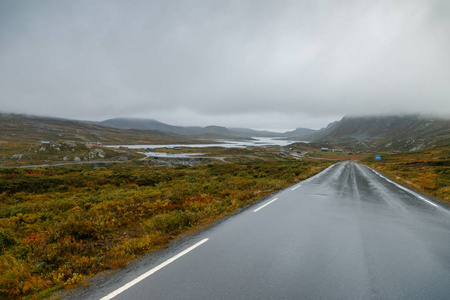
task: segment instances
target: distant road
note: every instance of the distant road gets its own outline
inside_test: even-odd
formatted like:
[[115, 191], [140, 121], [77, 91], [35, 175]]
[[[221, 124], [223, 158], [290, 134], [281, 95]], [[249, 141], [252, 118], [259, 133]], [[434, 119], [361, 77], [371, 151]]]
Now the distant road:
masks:
[[315, 177], [284, 190], [217, 225], [168, 249], [161, 254], [117, 274], [101, 284], [93, 284], [88, 290], [76, 295], [75, 299], [450, 299], [450, 214], [448, 208], [389, 180], [371, 169], [351, 162], [335, 164]]

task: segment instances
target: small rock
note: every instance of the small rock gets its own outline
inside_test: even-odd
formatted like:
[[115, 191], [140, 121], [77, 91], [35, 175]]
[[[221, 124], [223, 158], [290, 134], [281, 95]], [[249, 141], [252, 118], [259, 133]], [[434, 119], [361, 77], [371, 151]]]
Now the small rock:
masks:
[[18, 159], [16, 160], [22, 159], [23, 155], [21, 154], [15, 154], [11, 156], [11, 159]]
[[72, 148], [75, 148], [76, 147], [76, 143], [73, 141], [63, 141], [62, 144]]
[[97, 155], [101, 158], [105, 158], [105, 154], [106, 155], [104, 150], [100, 149], [97, 149]]
[[98, 157], [103, 158], [105, 157], [105, 152], [101, 149], [95, 149], [89, 152], [89, 158], [94, 158], [98, 156]]

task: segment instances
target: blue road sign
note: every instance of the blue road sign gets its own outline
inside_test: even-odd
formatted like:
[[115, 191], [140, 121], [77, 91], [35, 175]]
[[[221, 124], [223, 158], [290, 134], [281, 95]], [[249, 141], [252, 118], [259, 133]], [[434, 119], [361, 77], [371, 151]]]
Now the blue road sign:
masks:
[[381, 161], [381, 156], [380, 155], [376, 155], [375, 158], [376, 161]]

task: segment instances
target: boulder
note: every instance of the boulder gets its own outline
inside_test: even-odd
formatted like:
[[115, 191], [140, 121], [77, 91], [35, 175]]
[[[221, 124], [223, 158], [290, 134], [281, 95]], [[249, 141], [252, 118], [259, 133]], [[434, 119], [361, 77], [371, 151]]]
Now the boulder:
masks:
[[22, 159], [23, 155], [24, 154], [15, 154], [11, 156], [11, 159], [15, 159], [19, 160]]

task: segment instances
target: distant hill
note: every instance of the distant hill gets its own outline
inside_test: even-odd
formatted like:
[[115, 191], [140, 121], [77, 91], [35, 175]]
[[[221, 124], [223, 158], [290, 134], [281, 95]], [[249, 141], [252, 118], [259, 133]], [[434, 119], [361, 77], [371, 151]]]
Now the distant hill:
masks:
[[285, 134], [267, 131], [261, 131], [244, 128], [228, 128], [220, 126], [209, 126], [205, 127], [193, 126], [188, 127], [171, 125], [160, 122], [156, 120], [150, 119], [120, 118], [114, 118], [95, 123], [102, 125], [120, 129], [132, 129], [153, 130], [157, 130], [179, 134], [179, 135], [192, 136], [208, 138], [219, 138], [223, 139], [230, 138], [240, 138], [263, 137], [283, 137]]
[[246, 128], [241, 128], [231, 127], [233, 128], [229, 128], [234, 131], [239, 132], [246, 135], [246, 136], [257, 137], [283, 137], [285, 136], [284, 133], [268, 131], [266, 130], [257, 130]]
[[63, 140], [69, 140], [81, 142], [96, 141], [106, 144], [126, 144], [150, 143], [193, 142], [195, 140], [172, 133], [154, 130], [140, 130], [118, 129], [82, 121], [26, 115], [14, 114], [0, 114], [0, 141], [34, 142], [38, 142], [46, 140], [52, 141]]
[[156, 120], [150, 119], [124, 118], [113, 118], [101, 122], [97, 122], [97, 124], [111, 127], [121, 129], [131, 129], [152, 130], [156, 130], [173, 133], [181, 135], [196, 135], [201, 133], [202, 127], [190, 127], [176, 126], [163, 123]]
[[422, 116], [373, 116], [369, 117], [345, 117], [337, 123], [330, 127], [315, 134], [309, 136], [311, 141], [352, 148], [370, 148], [384, 150], [393, 150], [410, 151], [450, 143], [450, 120], [426, 117]]
[[83, 121], [49, 117], [15, 114], [0, 114], [0, 141], [18, 141], [39, 142], [43, 140], [70, 140], [82, 142], [91, 141], [97, 141], [105, 144], [146, 143], [198, 143], [200, 139], [252, 139], [252, 137], [293, 137], [297, 134], [314, 131], [306, 129], [301, 132], [295, 131], [288, 134], [268, 131], [262, 131], [244, 128], [228, 128], [220, 126], [209, 126], [205, 127], [195, 126], [186, 127], [170, 125], [151, 119], [117, 118], [106, 120], [101, 122]]
[[286, 132], [283, 134], [285, 137], [298, 137], [310, 135], [318, 132], [319, 130], [310, 129], [306, 128], [298, 128], [294, 130]]
[[283, 136], [293, 140], [305, 141], [309, 141], [313, 140], [316, 135], [332, 127], [338, 123], [340, 121], [336, 121], [331, 123], [329, 123], [326, 128], [322, 128], [318, 130], [306, 128], [298, 128], [292, 131], [290, 131], [283, 133]]
[[[295, 130], [282, 133], [263, 130], [257, 130], [246, 128], [236, 128], [234, 127], [228, 128], [220, 126], [209, 126], [205, 127], [193, 126], [188, 127], [171, 125], [163, 123], [153, 119], [118, 118], [115, 118], [95, 123], [102, 125], [120, 129], [158, 130], [186, 136], [191, 136], [199, 138], [222, 139], [250, 139], [253, 137], [284, 137], [305, 140], [304, 137], [318, 132], [321, 130], [317, 130], [305, 128], [298, 128]], [[327, 128], [336, 123], [336, 122], [329, 124]]]
[[202, 128], [197, 136], [198, 137], [204, 138], [219, 139], [251, 139], [251, 135], [247, 133], [237, 131], [229, 129], [225, 127], [219, 126], [208, 126], [203, 128]]
[[193, 127], [174, 126], [150, 119], [138, 119], [122, 118], [112, 119], [101, 122], [92, 122], [14, 114], [0, 114], [0, 143], [11, 141], [30, 142], [69, 140], [81, 142], [96, 141], [106, 144], [141, 144], [150, 143], [161, 144], [198, 143], [200, 139], [250, 139], [254, 137], [285, 137], [293, 140], [306, 141], [350, 149], [396, 150], [405, 151], [417, 150], [450, 143], [450, 120], [418, 116], [394, 116], [346, 117], [339, 121], [331, 123], [325, 128], [317, 130], [302, 128], [282, 133], [241, 128], [228, 128], [219, 126]]

